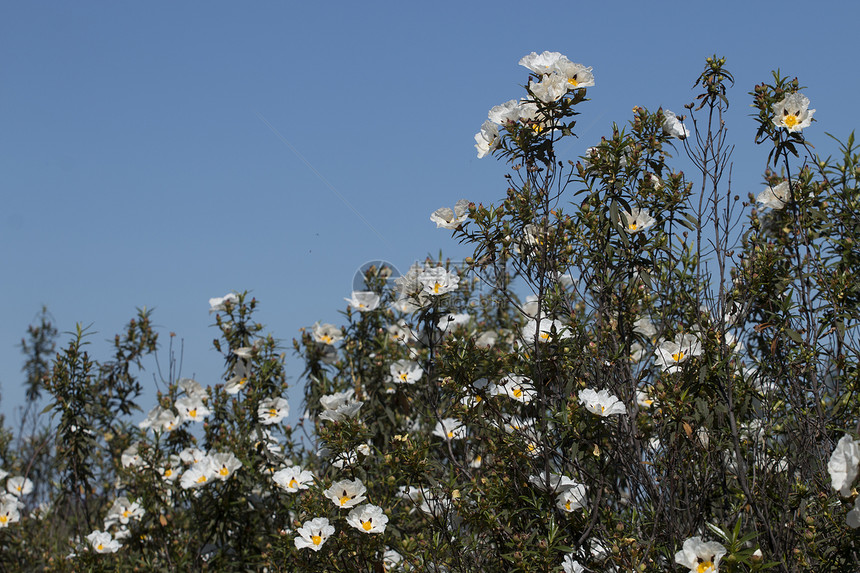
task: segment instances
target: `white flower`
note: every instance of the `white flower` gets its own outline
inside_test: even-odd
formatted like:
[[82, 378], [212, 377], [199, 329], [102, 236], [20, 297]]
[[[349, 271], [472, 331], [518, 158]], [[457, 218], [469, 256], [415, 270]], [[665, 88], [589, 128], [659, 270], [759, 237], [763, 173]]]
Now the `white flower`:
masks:
[[678, 334], [673, 341], [662, 341], [655, 351], [657, 358], [657, 363], [664, 372], [673, 373], [681, 369], [681, 364], [687, 361], [690, 357], [699, 356], [702, 352], [701, 343], [695, 335], [689, 334]]
[[194, 380], [189, 378], [184, 378], [179, 380], [178, 385], [179, 389], [184, 392], [188, 397], [200, 400], [203, 400], [207, 395], [201, 384]]
[[683, 548], [675, 554], [675, 562], [685, 567], [689, 567], [690, 573], [717, 573], [720, 561], [726, 552], [726, 548], [721, 544], [717, 542], [704, 542], [697, 536], [684, 541]]
[[656, 223], [656, 219], [652, 217], [647, 209], [642, 209], [633, 207], [629, 213], [623, 209], [620, 211], [625, 230], [631, 234], [639, 233], [648, 229]]
[[566, 326], [558, 320], [553, 320], [546, 318], [542, 318], [539, 325], [535, 320], [530, 320], [523, 329], [522, 334], [524, 339], [528, 342], [546, 342], [570, 338], [571, 334]]
[[536, 83], [532, 80], [530, 80], [528, 88], [535, 98], [545, 103], [551, 103], [560, 99], [567, 93], [570, 85], [565, 77], [557, 73], [553, 73], [542, 77], [541, 81]]
[[558, 509], [569, 513], [586, 506], [586, 487], [582, 484], [576, 484], [566, 489], [562, 490], [558, 495], [556, 499], [556, 505]]
[[600, 416], [605, 417], [613, 415], [626, 413], [626, 407], [616, 396], [610, 395], [608, 390], [602, 390], [598, 392], [590, 388], [586, 388], [579, 393], [579, 401], [591, 412]]
[[649, 395], [646, 391], [640, 390], [636, 390], [636, 400], [638, 405], [643, 408], [650, 408], [653, 404], [654, 401]]
[[773, 121], [776, 126], [784, 128], [791, 132], [801, 131], [802, 129], [810, 126], [815, 109], [807, 109], [811, 101], [807, 98], [798, 92], [789, 95], [779, 102], [773, 105], [772, 108], [774, 115]]
[[531, 70], [537, 75], [544, 75], [557, 74], [566, 81], [568, 89], [573, 89], [594, 86], [594, 80], [591, 68], [571, 61], [565, 56], [557, 52], [546, 51], [540, 54], [533, 52], [520, 60], [519, 64]]
[[174, 404], [183, 422], [188, 421], [197, 422], [201, 422], [211, 413], [200, 398], [186, 396], [176, 400]]
[[234, 305], [239, 302], [239, 296], [234, 293], [230, 293], [222, 297], [211, 298], [209, 299], [210, 309], [209, 313], [226, 310], [227, 304]]
[[549, 473], [548, 478], [546, 473], [544, 472], [538, 475], [533, 475], [529, 477], [528, 481], [543, 491], [550, 493], [562, 493], [568, 490], [580, 488], [581, 484], [566, 476], [554, 473]]
[[258, 410], [258, 418], [261, 424], [268, 425], [276, 424], [280, 422], [289, 415], [289, 405], [287, 400], [281, 397], [276, 397], [269, 399], [263, 400], [259, 403]]
[[140, 467], [145, 465], [138, 452], [138, 443], [133, 443], [121, 453], [121, 463], [124, 468], [133, 467]]
[[670, 137], [674, 137], [682, 140], [689, 137], [690, 133], [689, 129], [684, 124], [676, 115], [676, 114], [668, 110], [663, 110], [664, 123], [662, 127], [665, 134]]
[[243, 466], [236, 456], [228, 451], [227, 453], [215, 453], [207, 456], [209, 464], [211, 468], [212, 476], [222, 481], [226, 481], [234, 472]]
[[316, 342], [329, 345], [333, 345], [343, 339], [343, 333], [341, 328], [329, 323], [321, 324], [318, 322], [314, 324], [312, 331], [312, 336]]
[[352, 399], [354, 392], [353, 390], [348, 390], [344, 392], [340, 392], [320, 397], [320, 403], [324, 410], [319, 414], [319, 419], [335, 422], [339, 421], [347, 417], [355, 417], [363, 404], [361, 401], [356, 401]]
[[398, 360], [391, 364], [389, 369], [390, 371], [391, 380], [396, 383], [409, 384], [413, 384], [419, 380], [423, 374], [423, 370], [417, 362], [408, 360]]
[[11, 524], [20, 521], [20, 514], [14, 501], [10, 503], [3, 503], [0, 507], [0, 528], [8, 527]]
[[649, 317], [641, 317], [634, 322], [634, 327], [633, 331], [642, 335], [648, 338], [650, 338], [656, 335], [656, 328], [653, 323]]
[[486, 120], [482, 125], [480, 131], [474, 137], [476, 142], [475, 146], [477, 150], [477, 157], [482, 158], [491, 153], [500, 146], [501, 140], [499, 135], [498, 126], [490, 120]]
[[34, 488], [33, 482], [28, 478], [21, 476], [17, 476], [7, 479], [6, 488], [8, 492], [17, 497], [20, 497], [28, 494], [32, 492]]
[[466, 435], [466, 427], [454, 418], [442, 418], [436, 425], [432, 433], [436, 436], [449, 440], [463, 439]]
[[423, 287], [423, 291], [428, 294], [435, 296], [442, 295], [455, 290], [458, 288], [460, 278], [456, 273], [448, 271], [442, 266], [424, 270], [418, 277]]
[[564, 559], [562, 564], [562, 568], [565, 573], [582, 573], [585, 571], [584, 567], [580, 564], [574, 559], [572, 554], [567, 554]]
[[525, 376], [510, 374], [502, 379], [499, 385], [494, 387], [493, 394], [504, 395], [526, 404], [531, 402], [537, 394], [531, 380]]
[[97, 553], [114, 553], [122, 546], [113, 538], [110, 533], [97, 530], [89, 534], [86, 538], [90, 544]]
[[380, 533], [384, 532], [388, 519], [381, 507], [369, 504], [366, 504], [355, 508], [350, 511], [346, 519], [347, 523], [359, 530], [366, 533]]
[[305, 470], [298, 466], [293, 466], [279, 470], [272, 475], [272, 479], [276, 484], [287, 492], [294, 493], [302, 489], [307, 489], [313, 483], [314, 477], [311, 471]]
[[195, 464], [199, 462], [204, 459], [206, 455], [205, 452], [197, 448], [188, 447], [179, 452], [179, 456], [181, 461], [187, 464]]
[[246, 386], [251, 373], [248, 361], [240, 359], [233, 364], [231, 372], [232, 376], [227, 380], [224, 389], [228, 394], [235, 395]]
[[522, 100], [511, 100], [503, 104], [493, 107], [488, 113], [488, 119], [493, 123], [504, 126], [510, 123], [516, 123], [522, 120], [528, 121], [534, 119], [537, 115], [537, 108], [535, 104], [526, 102]]
[[294, 542], [297, 549], [308, 548], [318, 552], [324, 542], [335, 532], [335, 528], [330, 525], [327, 518], [320, 517], [305, 521], [301, 527], [296, 530], [299, 536], [295, 538]]
[[184, 489], [195, 489], [203, 487], [212, 481], [216, 476], [215, 469], [207, 455], [185, 471], [182, 475], [180, 481], [180, 486]]
[[467, 223], [468, 223], [468, 216], [470, 201], [461, 198], [455, 205], [454, 209], [446, 207], [439, 208], [430, 215], [430, 220], [436, 224], [438, 228], [443, 228], [453, 230]]
[[830, 475], [833, 489], [840, 492], [843, 497], [850, 497], [852, 484], [857, 477], [860, 469], [860, 441], [855, 440], [850, 436], [846, 434], [840, 439], [829, 460], [827, 466], [828, 471]]
[[126, 496], [122, 496], [115, 499], [105, 518], [105, 527], [108, 528], [117, 523], [127, 525], [131, 519], [138, 520], [146, 513], [137, 501], [131, 502]]
[[366, 312], [375, 310], [378, 306], [380, 301], [380, 296], [372, 291], [353, 291], [350, 298], [345, 298], [351, 307], [360, 312]]
[[[756, 198], [759, 208], [770, 208], [775, 210], [779, 210], [785, 207], [789, 202], [791, 198], [791, 191], [789, 181], [784, 181], [774, 186], [770, 186], [761, 191]], [[798, 183], [795, 179], [790, 182], [796, 187]]]
[[558, 52], [553, 52], [545, 51], [540, 54], [533, 52], [525, 56], [519, 61], [519, 65], [526, 67], [537, 75], [545, 75], [556, 71], [556, 65], [563, 60], [568, 60], [565, 56]]
[[366, 488], [359, 478], [354, 480], [345, 480], [334, 482], [331, 487], [324, 491], [324, 496], [330, 499], [334, 504], [340, 508], [351, 508], [356, 506], [366, 499]]

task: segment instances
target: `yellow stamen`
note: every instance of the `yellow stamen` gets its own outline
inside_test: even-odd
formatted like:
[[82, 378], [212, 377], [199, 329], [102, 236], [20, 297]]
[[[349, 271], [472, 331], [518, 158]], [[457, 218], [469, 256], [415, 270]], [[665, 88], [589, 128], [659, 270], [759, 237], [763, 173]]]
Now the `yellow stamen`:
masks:
[[574, 76], [568, 79], [568, 83], [569, 83], [574, 87], [578, 87], [577, 73]]
[[407, 380], [407, 373], [404, 372], [399, 375], [401, 381], [406, 382]]
[[321, 341], [327, 344], [331, 344], [332, 340], [333, 340], [331, 336], [327, 335], [323, 335], [322, 337], [321, 335]]
[[196, 483], [204, 483], [207, 481], [207, 477], [205, 475], [201, 475], [196, 481]]
[[433, 290], [434, 294], [438, 294], [442, 286], [440, 283], [436, 282], [433, 287]]
[[0, 515], [0, 524], [4, 524], [7, 523], [8, 519], [8, 515], [6, 514], [2, 514], [4, 515]]
[[515, 388], [513, 394], [515, 398], [519, 398], [522, 397], [523, 393], [522, 389], [520, 388]]
[[684, 352], [679, 350], [677, 353], [672, 354], [672, 357], [675, 362], [679, 362], [683, 359], [685, 355]]
[[571, 502], [569, 501], [568, 500], [565, 504], [565, 508], [567, 511], [571, 511]]
[[270, 408], [269, 411], [269, 415], [272, 417], [276, 417], [277, 415], [277, 409], [275, 408]]
[[793, 114], [789, 114], [788, 116], [784, 117], [784, 124], [789, 128], [793, 127], [799, 123], [798, 118]]
[[188, 411], [189, 417], [194, 418], [198, 417], [197, 416], [197, 409], [195, 408]]
[[104, 544], [99, 544], [96, 548], [97, 551], [102, 551], [104, 546], [102, 545]]
[[322, 542], [322, 537], [319, 535], [315, 535], [311, 537], [312, 543], [315, 545], [320, 545]]
[[299, 484], [295, 478], [292, 478], [288, 485], [288, 487], [293, 488], [297, 488]]
[[229, 469], [222, 465], [221, 470], [220, 468], [219, 474], [222, 476], [228, 476], [229, 474]]
[[372, 518], [369, 518], [367, 521], [361, 522], [362, 528], [366, 531], [370, 531], [371, 528], [372, 530]]
[[697, 573], [706, 573], [709, 571], [713, 568], [713, 563], [710, 561], [706, 561], [701, 563], [697, 566]]
[[551, 335], [549, 332], [541, 332], [539, 336], [542, 339], [545, 341], [550, 339]]
[[636, 222], [632, 222], [628, 224], [628, 229], [632, 231], [636, 231], [638, 227], [637, 223]]

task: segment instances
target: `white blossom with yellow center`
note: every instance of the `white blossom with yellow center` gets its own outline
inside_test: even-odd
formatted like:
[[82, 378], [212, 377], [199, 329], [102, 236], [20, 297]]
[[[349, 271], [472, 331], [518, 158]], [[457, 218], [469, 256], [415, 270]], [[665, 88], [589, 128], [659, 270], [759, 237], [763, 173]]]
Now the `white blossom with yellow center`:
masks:
[[350, 511], [346, 519], [348, 523], [360, 531], [367, 533], [380, 533], [384, 532], [388, 519], [381, 507], [370, 504], [366, 504], [354, 508]]

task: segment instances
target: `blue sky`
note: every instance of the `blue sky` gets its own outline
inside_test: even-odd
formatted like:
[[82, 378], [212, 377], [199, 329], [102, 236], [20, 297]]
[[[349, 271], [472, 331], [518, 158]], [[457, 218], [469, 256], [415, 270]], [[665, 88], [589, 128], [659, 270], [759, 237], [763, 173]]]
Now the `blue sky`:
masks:
[[[477, 160], [473, 140], [490, 107], [522, 95], [528, 72], [516, 63], [531, 51], [555, 50], [594, 68], [595, 84], [579, 118], [579, 138], [561, 151], [573, 159], [610, 131], [612, 122], [627, 123], [634, 105], [682, 111], [707, 55], [725, 55], [736, 80], [728, 124], [736, 147], [732, 187], [742, 196], [760, 190], [767, 149], [754, 146], [748, 92], [777, 68], [801, 81], [819, 120], [806, 134], [823, 154], [834, 150], [824, 132], [845, 138], [854, 127], [859, 84], [853, 47], [860, 7], [854, 3], [820, 2], [814, 11], [801, 2], [568, 2], [300, 3], [126, 3], [81, 1], [7, 4], [0, 19], [0, 267], [0, 410], [11, 421], [23, 400], [18, 343], [43, 304], [49, 308], [62, 332], [90, 324], [93, 356], [107, 359], [108, 341], [143, 306], [151, 308], [165, 344], [170, 331], [185, 341], [183, 374], [210, 385], [218, 382], [223, 362], [213, 348], [207, 299], [248, 289], [262, 302], [258, 317], [287, 347], [289, 373], [298, 377], [302, 365], [290, 354], [291, 339], [314, 321], [339, 322], [357, 268], [369, 260], [388, 260], [401, 269], [440, 250], [455, 259], [469, 253], [428, 220], [432, 211], [462, 198], [491, 204], [504, 195], [504, 166], [492, 159]], [[152, 361], [142, 379], [151, 387]], [[291, 399], [294, 413], [299, 410], [299, 391]]]

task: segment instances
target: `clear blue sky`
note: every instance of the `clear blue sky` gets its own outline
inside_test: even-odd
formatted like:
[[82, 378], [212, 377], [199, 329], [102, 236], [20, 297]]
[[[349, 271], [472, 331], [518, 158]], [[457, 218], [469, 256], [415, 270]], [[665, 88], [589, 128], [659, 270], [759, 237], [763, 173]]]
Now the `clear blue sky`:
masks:
[[[476, 159], [473, 139], [491, 106], [522, 95], [528, 72], [516, 63], [529, 52], [556, 51], [593, 68], [596, 81], [579, 119], [579, 139], [562, 151], [574, 158], [610, 131], [611, 122], [627, 122], [632, 106], [665, 107], [680, 113], [693, 96], [691, 86], [709, 54], [725, 55], [736, 78], [730, 124], [736, 146], [733, 188], [743, 196], [760, 190], [767, 149], [754, 147], [747, 92], [776, 68], [800, 78], [817, 112], [808, 136], [822, 152], [832, 148], [824, 131], [844, 138], [856, 126], [859, 81], [854, 51], [860, 5], [852, 2], [689, 2], [566, 2], [551, 3], [495, 2], [202, 2], [8, 2], [0, 11], [0, 303], [0, 409], [10, 422], [23, 398], [18, 343], [42, 305], [47, 305], [62, 332], [92, 323], [94, 357], [107, 358], [108, 341], [142, 305], [151, 308], [165, 344], [171, 330], [185, 341], [184, 374], [210, 385], [218, 382], [223, 361], [213, 349], [207, 299], [234, 290], [250, 290], [261, 302], [259, 317], [288, 349], [299, 328], [318, 321], [338, 322], [358, 266], [382, 258], [402, 268], [440, 249], [455, 259], [466, 252], [428, 220], [430, 212], [464, 198], [489, 204], [504, 195], [503, 166], [492, 159]], [[320, 173], [367, 221], [356, 215], [316, 174]], [[290, 353], [287, 367], [297, 377], [302, 366]], [[298, 392], [290, 399], [294, 414], [299, 410]], [[267, 123], [306, 159], [306, 165]]]

